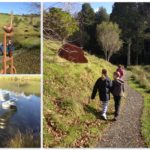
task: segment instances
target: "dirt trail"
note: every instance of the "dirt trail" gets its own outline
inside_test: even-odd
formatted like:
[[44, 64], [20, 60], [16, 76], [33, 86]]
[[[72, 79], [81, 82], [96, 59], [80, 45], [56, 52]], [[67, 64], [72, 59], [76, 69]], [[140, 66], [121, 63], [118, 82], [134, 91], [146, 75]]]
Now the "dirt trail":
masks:
[[141, 135], [140, 130], [141, 125], [140, 120], [142, 114], [143, 104], [143, 100], [142, 96], [128, 85], [126, 81], [125, 88], [127, 95], [126, 101], [120, 113], [119, 119], [110, 126], [105, 132], [102, 136], [97, 146], [98, 147], [105, 147], [124, 148], [129, 148], [146, 147], [146, 146]]

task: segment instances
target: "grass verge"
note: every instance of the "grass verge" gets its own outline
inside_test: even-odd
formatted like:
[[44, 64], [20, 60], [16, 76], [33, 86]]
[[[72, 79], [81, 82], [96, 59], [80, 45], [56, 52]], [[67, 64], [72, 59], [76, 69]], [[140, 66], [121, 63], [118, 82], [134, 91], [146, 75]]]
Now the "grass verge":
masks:
[[142, 123], [141, 132], [145, 140], [145, 142], [149, 148], [150, 146], [150, 92], [149, 88], [150, 82], [150, 66], [134, 66], [136, 67], [131, 67], [129, 68], [130, 72], [130, 78], [129, 83], [131, 86], [132, 87], [142, 95], [144, 99], [144, 105], [143, 112], [141, 120]]

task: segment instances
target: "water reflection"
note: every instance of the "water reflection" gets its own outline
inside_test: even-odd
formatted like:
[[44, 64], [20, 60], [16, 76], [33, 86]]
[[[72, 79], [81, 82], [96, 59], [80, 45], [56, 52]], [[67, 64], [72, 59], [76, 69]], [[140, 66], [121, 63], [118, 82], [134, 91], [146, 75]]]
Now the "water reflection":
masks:
[[27, 94], [24, 92], [20, 92], [20, 93], [15, 91], [5, 90], [0, 89], [0, 92], [7, 92], [11, 95], [9, 96], [12, 97], [16, 99], [16, 105], [17, 109], [16, 110], [8, 109], [3, 109], [0, 105], [0, 147], [2, 147], [6, 145], [7, 141], [9, 138], [14, 136], [18, 131], [21, 133], [27, 133], [28, 131], [33, 133], [33, 136], [36, 136], [40, 134], [40, 97], [36, 95], [32, 94]]
[[15, 110], [9, 109], [11, 110], [8, 110], [4, 112], [3, 113], [0, 117], [0, 129], [3, 130], [6, 128], [7, 128], [7, 127], [9, 124], [9, 122], [11, 118], [17, 111], [17, 109]]
[[0, 90], [4, 90], [4, 89], [9, 92], [10, 91], [12, 92], [10, 93], [15, 93], [16, 95], [18, 94], [22, 94], [22, 93], [26, 96], [34, 95], [39, 96], [40, 96], [40, 81], [18, 81], [4, 80], [5, 79], [1, 80], [0, 78], [1, 85], [0, 83]]
[[[9, 93], [10, 97], [15, 96], [17, 98], [18, 97], [22, 97], [26, 99], [30, 99], [34, 96], [36, 95], [34, 94], [29, 93], [25, 92], [27, 93], [23, 92], [19, 92], [6, 90], [0, 89], [0, 92], [3, 93]], [[38, 97], [38, 94], [37, 95]]]
[[3, 147], [7, 145], [7, 141], [8, 141], [11, 136], [12, 138], [12, 133], [11, 135], [13, 128], [13, 126], [10, 127], [10, 122], [12, 117], [16, 114], [17, 110], [8, 110], [2, 111], [1, 107], [0, 109], [0, 147]]

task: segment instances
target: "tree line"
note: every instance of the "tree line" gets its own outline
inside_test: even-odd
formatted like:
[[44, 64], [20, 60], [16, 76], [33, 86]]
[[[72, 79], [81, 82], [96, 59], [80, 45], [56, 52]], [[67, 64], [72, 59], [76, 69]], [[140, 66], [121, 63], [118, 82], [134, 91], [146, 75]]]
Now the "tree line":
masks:
[[[74, 14], [70, 13], [70, 11], [59, 8], [54, 7], [50, 8], [46, 11], [44, 11], [44, 37], [47, 39], [52, 38], [56, 38], [60, 40], [64, 43], [65, 42], [70, 42], [75, 44], [86, 49], [89, 53], [97, 55], [99, 57], [104, 57], [105, 59], [114, 63], [121, 63], [126, 65], [137, 64], [142, 62], [147, 61], [146, 63], [150, 63], [149, 59], [145, 57], [150, 55], [150, 23], [150, 3], [119, 3], [115, 2], [113, 6], [111, 14], [108, 14], [105, 8], [101, 7], [96, 13], [89, 3], [83, 3], [80, 11]], [[141, 60], [141, 62], [138, 61]]]

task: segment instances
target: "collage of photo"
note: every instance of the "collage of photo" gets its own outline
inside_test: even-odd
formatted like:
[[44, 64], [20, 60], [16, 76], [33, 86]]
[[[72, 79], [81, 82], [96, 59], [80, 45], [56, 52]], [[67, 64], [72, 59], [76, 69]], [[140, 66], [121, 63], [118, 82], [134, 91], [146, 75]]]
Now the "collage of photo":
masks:
[[23, 1], [0, 2], [0, 148], [35, 148], [39, 149], [54, 148], [150, 148], [150, 2], [144, 2], [134, 1], [128, 2], [124, 1], [120, 2], [110, 1], [111, 2], [100, 1], [96, 2], [88, 1], [71, 2], [65, 1], [52, 1], [30, 2], [30, 0], [25, 2]]

